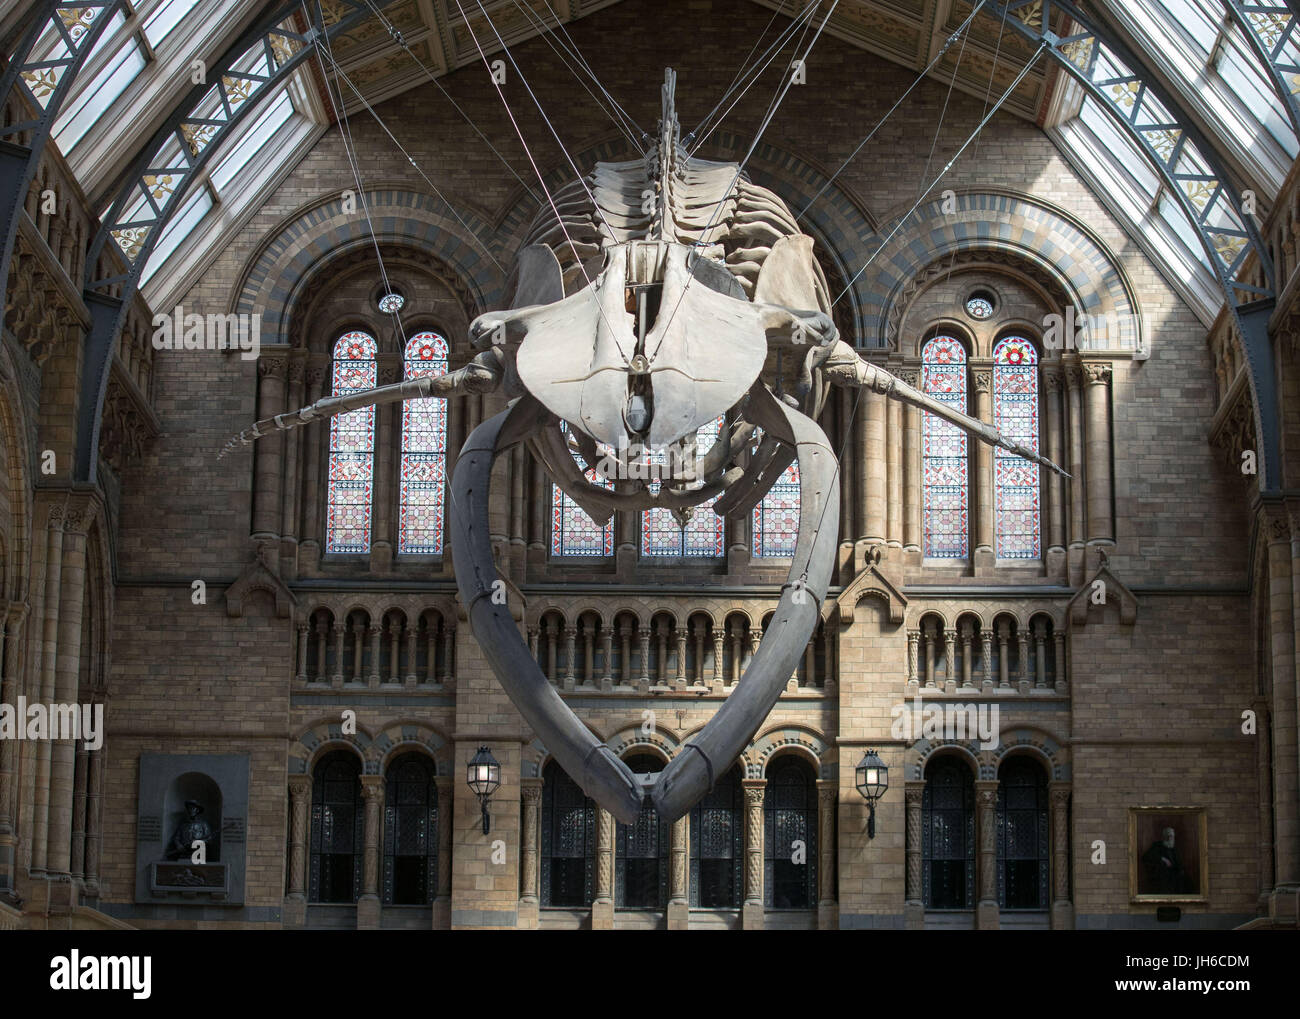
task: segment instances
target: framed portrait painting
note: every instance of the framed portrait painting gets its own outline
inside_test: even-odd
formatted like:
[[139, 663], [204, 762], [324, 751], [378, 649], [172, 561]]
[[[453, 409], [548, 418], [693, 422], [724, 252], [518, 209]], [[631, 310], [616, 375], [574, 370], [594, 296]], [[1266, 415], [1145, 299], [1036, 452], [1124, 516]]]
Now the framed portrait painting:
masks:
[[1209, 870], [1207, 829], [1205, 808], [1192, 806], [1142, 806], [1129, 808], [1129, 839], [1130, 895], [1133, 903], [1187, 903], [1208, 901]]

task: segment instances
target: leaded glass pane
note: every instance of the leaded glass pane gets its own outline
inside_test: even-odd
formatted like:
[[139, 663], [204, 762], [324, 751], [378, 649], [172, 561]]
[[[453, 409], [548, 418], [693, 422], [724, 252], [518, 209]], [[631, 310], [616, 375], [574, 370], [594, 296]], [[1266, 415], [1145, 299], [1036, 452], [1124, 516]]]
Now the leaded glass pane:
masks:
[[691, 870], [690, 877], [690, 901], [692, 906], [704, 908], [739, 908], [742, 900], [743, 820], [743, 805], [740, 768], [734, 767], [692, 808], [690, 819]]
[[[604, 556], [613, 554], [613, 518], [603, 526], [599, 525], [558, 486], [552, 484], [552, 554], [558, 556]], [[584, 470], [585, 479], [594, 485], [604, 488], [610, 488], [612, 484], [591, 466]], [[584, 466], [575, 451], [575, 461]], [[567, 432], [567, 424], [561, 423], [562, 431]], [[602, 448], [601, 453], [612, 452], [607, 448]]]
[[[641, 523], [641, 552], [644, 557], [717, 557], [725, 554], [725, 520], [711, 511], [716, 497], [695, 508], [687, 524], [683, 527], [671, 510], [659, 507], [643, 511]], [[696, 458], [703, 458], [717, 441], [725, 418], [720, 417], [697, 430]], [[663, 451], [647, 453], [646, 460], [650, 466], [663, 466], [667, 461], [667, 455]], [[657, 493], [659, 481], [651, 481], [650, 488]]]
[[[653, 806], [644, 805], [632, 826], [618, 823], [616, 827], [615, 906], [622, 908], [663, 909], [667, 902], [668, 857], [670, 845], [669, 825], [661, 819]], [[627, 758], [626, 763], [633, 773], [657, 773], [663, 769], [663, 761], [652, 755], [642, 754]]]
[[[404, 401], [402, 413], [402, 448], [400, 466], [399, 553], [441, 554], [443, 549], [447, 419], [447, 400], [430, 397]], [[434, 332], [421, 332], [412, 337], [405, 346], [404, 375], [405, 380], [446, 374], [448, 362], [448, 345], [444, 338]]]
[[999, 906], [1004, 909], [1046, 909], [1049, 901], [1049, 805], [1045, 770], [1029, 756], [1010, 757], [1000, 769], [996, 820]]
[[800, 489], [799, 466], [796, 458], [777, 480], [753, 512], [753, 556], [758, 557], [789, 558], [793, 556], [798, 534], [800, 511]]
[[766, 906], [773, 909], [812, 909], [817, 903], [817, 810], [816, 777], [812, 768], [798, 757], [786, 756], [777, 759], [768, 769], [764, 800], [764, 855], [765, 871], [764, 890]]
[[330, 752], [320, 760], [314, 769], [311, 820], [309, 877], [309, 902], [354, 903], [361, 889], [364, 835], [364, 807], [361, 796], [359, 760], [348, 750]]
[[553, 907], [585, 907], [592, 901], [595, 851], [595, 805], [555, 762], [549, 762], [543, 774], [541, 869], [542, 905]]
[[973, 782], [969, 769], [953, 757], [943, 757], [928, 765], [922, 801], [922, 894], [925, 907], [931, 909], [970, 909], [974, 907], [974, 807]]
[[[995, 451], [995, 515], [996, 555], [1001, 558], [1034, 559], [1040, 557], [1040, 482], [1038, 465], [998, 447]], [[1039, 407], [1037, 353], [1031, 342], [1019, 337], [1009, 337], [999, 341], [994, 350], [993, 387], [994, 424], [1005, 437], [1035, 451], [1039, 449]]]
[[[968, 503], [968, 458], [966, 433], [955, 425], [928, 413], [923, 414], [923, 509], [924, 555], [933, 558], [965, 558], [968, 554], [969, 512]], [[927, 342], [922, 349], [922, 389], [928, 395], [964, 413], [967, 408], [967, 370], [965, 348], [953, 337], [939, 336]]]
[[[364, 553], [369, 552], [374, 461], [374, 407], [370, 406], [335, 416], [331, 420], [326, 533], [326, 553]], [[344, 334], [336, 343], [333, 351], [332, 394], [342, 395], [374, 388], [377, 377], [375, 340], [366, 333], [357, 331]]]
[[383, 901], [388, 904], [425, 905], [433, 901], [437, 887], [438, 808], [433, 763], [421, 754], [409, 753], [401, 756], [389, 766], [385, 786]]

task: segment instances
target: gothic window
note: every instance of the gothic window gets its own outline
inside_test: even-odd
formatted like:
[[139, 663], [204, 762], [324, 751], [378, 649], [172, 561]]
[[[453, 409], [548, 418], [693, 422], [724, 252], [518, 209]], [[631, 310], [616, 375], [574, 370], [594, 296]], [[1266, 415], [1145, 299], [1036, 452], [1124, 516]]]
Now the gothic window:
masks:
[[596, 809], [593, 802], [555, 762], [551, 761], [543, 771], [541, 859], [541, 905], [551, 907], [585, 908], [592, 902], [596, 835]]
[[[923, 526], [924, 556], [932, 558], [965, 558], [968, 554], [968, 462], [966, 433], [954, 425], [928, 413], [923, 414]], [[967, 373], [966, 350], [956, 338], [938, 335], [922, 347], [922, 391], [964, 413], [967, 409]]]
[[[370, 547], [372, 494], [374, 471], [374, 406], [368, 406], [331, 418], [326, 539], [326, 553], [367, 553]], [[341, 336], [333, 348], [332, 395], [342, 395], [373, 388], [377, 378], [375, 339], [364, 332], [352, 331]]]
[[361, 792], [359, 759], [349, 750], [337, 750], [326, 754], [317, 764], [313, 773], [310, 855], [309, 901], [321, 903], [354, 903], [360, 894], [364, 848], [364, 808]]
[[999, 906], [1003, 909], [1047, 909], [1049, 900], [1049, 818], [1047, 780], [1043, 768], [1031, 757], [1021, 755], [1008, 758], [999, 769], [999, 782], [996, 812], [998, 887]]
[[[551, 553], [556, 556], [604, 556], [613, 554], [613, 518], [603, 526], [598, 524], [569, 496], [558, 485], [552, 484], [552, 520]], [[593, 466], [584, 469], [584, 475], [589, 482], [604, 489], [612, 486]], [[583, 463], [575, 451], [573, 455], [581, 468]], [[567, 424], [561, 423], [561, 427], [567, 436]]]
[[[1000, 558], [1035, 559], [1040, 556], [1040, 499], [1039, 466], [999, 447], [994, 450], [994, 465], [996, 555]], [[1024, 338], [1013, 336], [1002, 339], [995, 345], [992, 388], [994, 423], [1004, 436], [1034, 451], [1039, 449], [1038, 357], [1034, 346]]]
[[[689, 520], [683, 527], [670, 509], [658, 507], [643, 511], [641, 521], [641, 553], [647, 557], [717, 557], [725, 554], [725, 520], [711, 511], [716, 497], [694, 508]], [[718, 439], [725, 418], [720, 417], [698, 429], [695, 457], [702, 459]], [[662, 467], [668, 463], [669, 454], [661, 451], [648, 453], [647, 462], [651, 467]], [[661, 482], [653, 480], [649, 483], [652, 491], [657, 492]]]
[[692, 809], [690, 815], [690, 878], [691, 906], [702, 908], [739, 908], [742, 901], [742, 876], [744, 817], [740, 767], [735, 765]]
[[[402, 442], [400, 468], [399, 553], [441, 554], [443, 550], [443, 529], [447, 423], [447, 400], [430, 397], [404, 401], [402, 412]], [[404, 380], [446, 374], [448, 362], [448, 346], [444, 337], [432, 332], [420, 332], [407, 341], [404, 357]]]
[[753, 557], [788, 558], [793, 556], [798, 533], [800, 514], [800, 489], [799, 466], [797, 458], [781, 475], [753, 512]]
[[970, 909], [974, 908], [975, 854], [975, 823], [973, 782], [970, 771], [961, 761], [951, 756], [943, 756], [931, 761], [926, 767], [922, 806], [923, 903], [927, 909]]
[[383, 902], [392, 905], [426, 905], [432, 902], [437, 890], [438, 802], [434, 763], [419, 753], [406, 753], [390, 764], [386, 773], [383, 843]]
[[[645, 805], [633, 825], [616, 824], [615, 906], [621, 908], [663, 909], [667, 902], [668, 856], [670, 846], [669, 825], [660, 818], [653, 806]], [[633, 773], [656, 773], [662, 771], [664, 763], [651, 753], [630, 756], [624, 761]]]
[[765, 905], [773, 909], [810, 909], [816, 906], [817, 822], [816, 776], [813, 769], [800, 757], [788, 755], [777, 758], [768, 769], [764, 801], [765, 828], [764, 841], [765, 878], [764, 883]]

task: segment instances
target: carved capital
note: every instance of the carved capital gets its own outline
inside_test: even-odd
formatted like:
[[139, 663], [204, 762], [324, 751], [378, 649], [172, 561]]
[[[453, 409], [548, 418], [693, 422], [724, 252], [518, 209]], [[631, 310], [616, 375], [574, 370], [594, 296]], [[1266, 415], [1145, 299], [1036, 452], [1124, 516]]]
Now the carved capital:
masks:
[[1112, 376], [1112, 368], [1110, 364], [1096, 363], [1085, 363], [1082, 367], [1082, 372], [1089, 385], [1100, 385], [1109, 384]]
[[271, 378], [283, 380], [286, 376], [288, 364], [285, 357], [262, 357], [258, 363], [258, 373], [261, 378]]
[[976, 393], [985, 394], [991, 392], [992, 374], [991, 370], [980, 370], [972, 373], [973, 383]]

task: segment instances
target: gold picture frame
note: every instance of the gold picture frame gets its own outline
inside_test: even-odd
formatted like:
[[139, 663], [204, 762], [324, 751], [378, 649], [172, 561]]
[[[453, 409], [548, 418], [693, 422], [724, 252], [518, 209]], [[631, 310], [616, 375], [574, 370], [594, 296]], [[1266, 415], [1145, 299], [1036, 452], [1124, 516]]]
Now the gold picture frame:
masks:
[[[1134, 806], [1129, 808], [1129, 873], [1130, 899], [1132, 903], [1207, 903], [1209, 895], [1209, 864], [1206, 810], [1204, 806]], [[1173, 829], [1173, 846], [1167, 847], [1165, 829]]]

